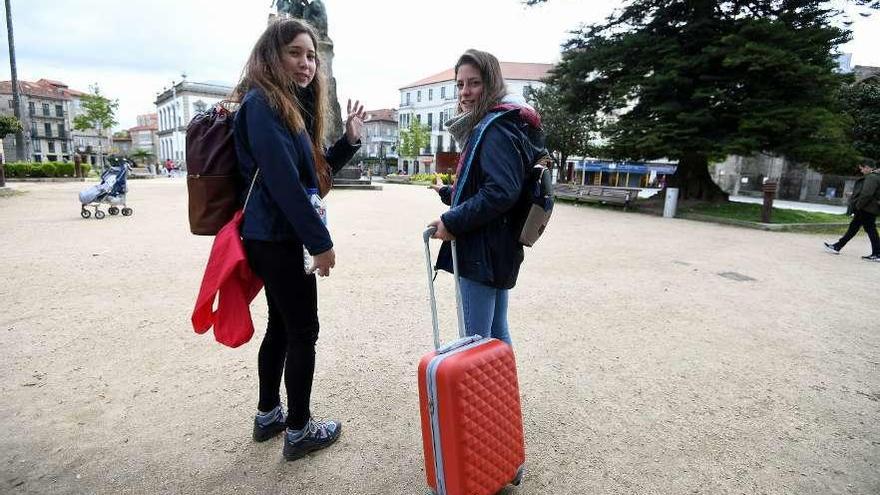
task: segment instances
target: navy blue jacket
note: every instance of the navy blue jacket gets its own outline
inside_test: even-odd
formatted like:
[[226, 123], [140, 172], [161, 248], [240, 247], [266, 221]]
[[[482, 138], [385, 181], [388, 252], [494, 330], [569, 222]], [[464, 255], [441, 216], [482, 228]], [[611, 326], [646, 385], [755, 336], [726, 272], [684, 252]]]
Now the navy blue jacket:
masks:
[[[277, 112], [273, 110], [260, 90], [252, 89], [245, 95], [235, 116], [234, 127], [235, 144], [241, 172], [246, 186], [242, 198], [246, 195], [257, 166], [260, 171], [244, 215], [241, 231], [243, 239], [271, 241], [294, 241], [303, 244], [311, 254], [316, 255], [331, 249], [333, 245], [329, 232], [310, 203], [306, 188], [318, 188], [311, 142], [307, 132], [292, 133]], [[334, 174], [350, 160], [359, 147], [350, 145], [344, 136], [324, 154]]]
[[[458, 204], [440, 216], [447, 229], [456, 237], [459, 273], [463, 277], [500, 289], [511, 289], [515, 284], [523, 257], [523, 249], [509, 214], [521, 196], [526, 169], [542, 153], [543, 144], [520, 118], [517, 111], [512, 111], [494, 121], [486, 129], [478, 146], [465, 183], [459, 183], [455, 186], [463, 188]], [[452, 272], [451, 248], [448, 242], [444, 242], [438, 256], [436, 268]], [[446, 186], [439, 191], [442, 202], [452, 205], [452, 187]], [[463, 150], [465, 156], [470, 150], [473, 133]]]

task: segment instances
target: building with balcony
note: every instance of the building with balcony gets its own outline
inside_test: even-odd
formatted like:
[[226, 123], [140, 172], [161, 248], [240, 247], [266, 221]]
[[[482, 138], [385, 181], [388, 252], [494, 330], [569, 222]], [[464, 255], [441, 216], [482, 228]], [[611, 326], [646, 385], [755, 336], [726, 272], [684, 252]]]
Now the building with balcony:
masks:
[[385, 175], [394, 171], [397, 167], [398, 116], [397, 109], [366, 110], [362, 139], [362, 144], [358, 158], [367, 166], [371, 167], [374, 174]]
[[[457, 89], [455, 83], [454, 69], [450, 68], [444, 71], [406, 85], [400, 89], [400, 106], [398, 118], [399, 128], [404, 129], [414, 119], [430, 127], [429, 144], [418, 157], [400, 157], [398, 165], [399, 169], [408, 173], [436, 173], [439, 162], [454, 163], [454, 160], [437, 160], [444, 154], [458, 154], [460, 144], [454, 142], [443, 123], [450, 119], [456, 112]], [[544, 86], [542, 81], [552, 68], [553, 64], [500, 62], [502, 73], [509, 93], [524, 95], [529, 88], [539, 88]]]
[[[24, 156], [18, 156], [15, 144], [15, 135], [8, 135], [3, 142], [7, 161], [70, 161], [79, 131], [72, 131], [72, 123], [80, 108], [80, 97], [86, 93], [71, 89], [62, 82], [45, 79], [41, 79], [35, 82], [19, 81], [21, 101], [20, 113], [23, 126], [24, 144]], [[14, 106], [11, 81], [1, 81], [0, 86], [0, 102], [0, 113], [14, 116]], [[96, 140], [98, 134], [93, 132]]]
[[156, 162], [158, 158], [158, 114], [152, 113], [137, 116], [137, 126], [128, 129], [129, 135], [131, 139], [131, 151], [142, 150], [149, 152], [153, 157], [147, 162]]
[[158, 159], [163, 162], [170, 159], [184, 168], [186, 159], [185, 138], [186, 127], [195, 114], [207, 110], [217, 103], [228, 98], [234, 87], [220, 83], [208, 82], [203, 83], [184, 80], [173, 84], [170, 88], [163, 88], [162, 92], [158, 93], [155, 103], [157, 110], [158, 129], [157, 133], [158, 141]]

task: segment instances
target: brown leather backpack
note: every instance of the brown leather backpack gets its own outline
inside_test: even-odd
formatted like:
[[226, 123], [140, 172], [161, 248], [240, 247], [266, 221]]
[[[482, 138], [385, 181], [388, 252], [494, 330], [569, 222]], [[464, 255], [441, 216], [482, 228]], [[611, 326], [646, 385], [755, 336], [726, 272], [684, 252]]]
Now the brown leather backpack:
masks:
[[215, 235], [233, 216], [239, 206], [239, 195], [242, 185], [234, 142], [233, 133], [234, 111], [230, 110], [227, 102], [221, 102], [207, 111], [196, 115], [187, 127], [186, 137], [188, 210], [191, 233], [198, 235]]

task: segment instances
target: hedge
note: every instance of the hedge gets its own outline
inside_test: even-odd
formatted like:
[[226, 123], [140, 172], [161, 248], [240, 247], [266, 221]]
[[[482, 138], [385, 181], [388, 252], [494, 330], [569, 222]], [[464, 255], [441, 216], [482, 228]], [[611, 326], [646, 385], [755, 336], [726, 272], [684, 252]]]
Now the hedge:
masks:
[[[5, 172], [5, 176], [9, 178], [41, 178], [74, 177], [74, 164], [69, 162], [12, 162], [4, 164]], [[84, 176], [88, 176], [91, 170], [91, 166], [85, 163], [81, 165]]]

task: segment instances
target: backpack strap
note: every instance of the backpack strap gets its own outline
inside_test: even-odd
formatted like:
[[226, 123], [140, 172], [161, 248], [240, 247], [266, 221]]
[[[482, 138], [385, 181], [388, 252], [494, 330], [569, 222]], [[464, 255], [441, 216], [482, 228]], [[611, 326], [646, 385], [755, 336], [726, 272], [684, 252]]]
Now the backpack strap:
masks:
[[489, 116], [483, 119], [473, 130], [471, 134], [474, 138], [466, 159], [462, 166], [461, 173], [461, 177], [456, 177], [456, 185], [453, 198], [451, 205], [453, 207], [459, 203], [463, 189], [469, 174], [470, 167], [485, 131], [494, 121], [501, 117], [519, 110], [513, 109], [489, 114]]
[[260, 170], [255, 164], [256, 171], [249, 187], [244, 204], [242, 208], [243, 213], [245, 211], [255, 184]]

